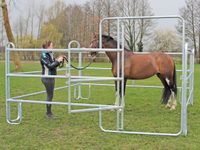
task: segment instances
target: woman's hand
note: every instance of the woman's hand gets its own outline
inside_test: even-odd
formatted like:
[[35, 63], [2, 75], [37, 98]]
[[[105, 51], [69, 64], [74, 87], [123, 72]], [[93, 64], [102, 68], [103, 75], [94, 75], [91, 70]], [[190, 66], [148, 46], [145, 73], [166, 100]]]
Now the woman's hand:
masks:
[[66, 60], [66, 62], [68, 62], [66, 56], [64, 55], [59, 56], [56, 60], [60, 63], [59, 66], [61, 68], [62, 68], [64, 64], [64, 60]]
[[59, 62], [62, 62], [64, 60], [63, 56], [59, 56], [56, 60]]

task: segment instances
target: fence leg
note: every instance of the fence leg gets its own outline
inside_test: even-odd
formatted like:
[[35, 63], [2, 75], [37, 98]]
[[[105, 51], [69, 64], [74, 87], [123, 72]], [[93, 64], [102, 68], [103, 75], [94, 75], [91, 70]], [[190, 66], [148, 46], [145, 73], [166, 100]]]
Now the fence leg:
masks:
[[11, 105], [10, 107], [10, 102], [7, 101], [6, 104], [6, 119], [9, 124], [20, 124], [22, 120], [22, 103], [20, 102], [18, 103], [17, 110], [17, 118], [15, 119], [11, 119], [11, 113], [10, 109]]

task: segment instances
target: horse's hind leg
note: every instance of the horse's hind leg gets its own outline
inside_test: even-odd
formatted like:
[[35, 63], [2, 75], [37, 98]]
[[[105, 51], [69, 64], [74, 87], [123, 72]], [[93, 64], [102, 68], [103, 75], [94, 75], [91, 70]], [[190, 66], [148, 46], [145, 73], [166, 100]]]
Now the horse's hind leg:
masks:
[[169, 78], [165, 78], [164, 81], [165, 83], [166, 81], [166, 83], [168, 94], [167, 93], [168, 101], [166, 105], [166, 107], [168, 107], [172, 110], [176, 109], [176, 104], [177, 106], [176, 99], [177, 89], [176, 85], [176, 81], [173, 81], [175, 80], [171, 77], [172, 78], [167, 79]]
[[170, 86], [171, 94], [170, 99], [171, 97], [171, 105], [170, 109], [173, 110], [175, 110], [177, 105], [176, 98], [177, 90], [176, 83], [172, 82], [169, 83], [172, 83], [168, 86]]
[[161, 101], [162, 104], [166, 104], [166, 107], [170, 107], [170, 99], [171, 91], [169, 86], [167, 82], [167, 80], [165, 80], [165, 79], [161, 74], [157, 74], [158, 77], [161, 81], [164, 87], [163, 92], [162, 98]]
[[172, 93], [171, 96], [172, 100], [172, 104], [171, 109], [174, 110], [176, 108], [177, 104], [176, 100], [177, 92], [177, 85], [176, 81], [177, 83], [176, 78], [176, 67], [174, 66], [173, 76], [171, 78], [170, 83], [170, 87], [172, 92], [170, 93]]
[[175, 110], [177, 105], [175, 93], [172, 91], [171, 94], [172, 92], [171, 97], [171, 101], [170, 108], [171, 110]]

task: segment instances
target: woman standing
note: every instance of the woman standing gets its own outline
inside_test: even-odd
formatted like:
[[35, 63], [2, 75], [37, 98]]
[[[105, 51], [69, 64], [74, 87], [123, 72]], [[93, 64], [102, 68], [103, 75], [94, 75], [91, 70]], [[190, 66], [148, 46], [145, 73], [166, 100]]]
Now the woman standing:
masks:
[[[51, 50], [52, 48], [53, 50], [53, 43], [50, 41], [46, 41], [42, 46], [44, 50], [41, 54], [40, 59], [41, 64], [42, 68], [42, 75], [56, 75], [57, 73], [57, 68], [63, 60], [63, 56], [60, 56], [56, 59], [55, 59]], [[46, 89], [47, 98], [46, 101], [50, 101], [51, 102], [53, 98], [54, 92], [55, 79], [53, 78], [42, 77], [42, 82], [44, 85]], [[47, 111], [46, 114], [48, 118], [54, 117], [53, 116], [53, 114], [51, 110], [51, 104], [47, 104], [46, 107]]]

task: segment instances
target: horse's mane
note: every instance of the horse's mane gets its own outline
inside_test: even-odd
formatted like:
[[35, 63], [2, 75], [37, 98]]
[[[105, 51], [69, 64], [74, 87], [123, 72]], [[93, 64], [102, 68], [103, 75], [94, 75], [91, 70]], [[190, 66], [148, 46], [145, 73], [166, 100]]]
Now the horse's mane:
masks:
[[102, 38], [105, 38], [107, 41], [114, 40], [115, 42], [114, 38], [108, 35], [102, 35]]
[[[113, 42], [114, 46], [115, 44], [117, 48], [117, 41], [112, 37], [108, 35], [102, 35], [102, 38], [105, 38], [107, 42], [109, 41]], [[124, 51], [125, 49], [125, 51], [129, 51], [132, 52], [130, 50], [125, 47]], [[120, 46], [121, 48], [121, 45]]]

